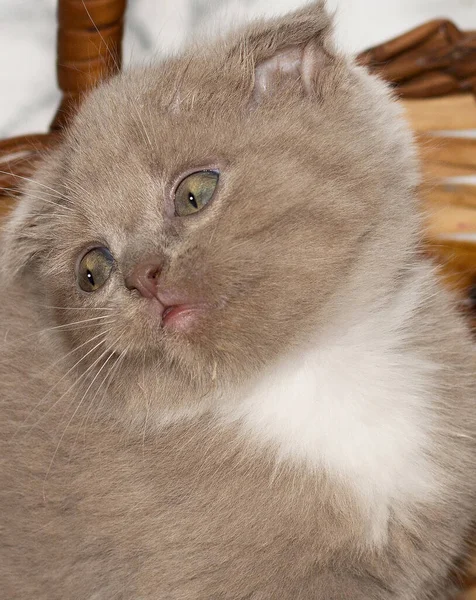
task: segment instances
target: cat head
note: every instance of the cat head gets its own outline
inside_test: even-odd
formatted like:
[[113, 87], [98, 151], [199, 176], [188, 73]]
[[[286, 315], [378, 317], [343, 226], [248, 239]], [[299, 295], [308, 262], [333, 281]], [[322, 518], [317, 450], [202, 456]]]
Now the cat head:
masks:
[[98, 347], [90, 357], [101, 355], [95, 370], [112, 354], [126, 357], [123, 364], [147, 364], [157, 378], [178, 377], [184, 386], [207, 386], [211, 380], [244, 381], [296, 346], [316, 338], [333, 314], [376, 294], [400, 264], [411, 237], [412, 191], [417, 181], [408, 134], [384, 86], [334, 49], [331, 22], [321, 2], [281, 18], [258, 22], [223, 39], [191, 47], [156, 66], [116, 77], [89, 94], [60, 146], [35, 175], [6, 228], [5, 273], [22, 284], [56, 323], [65, 327], [54, 332], [71, 346]]

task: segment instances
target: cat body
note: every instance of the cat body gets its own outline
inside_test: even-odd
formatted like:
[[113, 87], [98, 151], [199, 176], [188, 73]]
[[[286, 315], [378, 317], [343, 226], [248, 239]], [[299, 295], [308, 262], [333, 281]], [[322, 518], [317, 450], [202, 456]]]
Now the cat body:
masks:
[[61, 145], [43, 163], [5, 227], [1, 240], [4, 255], [0, 289], [1, 515], [0, 583], [8, 598], [189, 600], [232, 599], [412, 600], [453, 598], [458, 586], [454, 574], [465, 560], [476, 491], [474, 350], [466, 328], [432, 266], [419, 250], [420, 222], [414, 196], [418, 176], [409, 135], [384, 86], [332, 49], [329, 20], [321, 4], [312, 5], [284, 18], [253, 25], [231, 37], [167, 60], [157, 68], [119, 77], [89, 95]]
[[[83, 403], [67, 426], [84, 390], [72, 401], [66, 394], [75, 381], [68, 376], [50, 393], [51, 386], [65, 374], [51, 365], [58, 360], [58, 349], [41, 344], [20, 344], [1, 380], [8, 391], [1, 436], [9, 451], [2, 452], [2, 493], [4, 505], [2, 543], [2, 587], [7, 598], [320, 598], [440, 598], [447, 598], [448, 572], [462, 556], [473, 499], [466, 478], [472, 466], [470, 434], [471, 405], [457, 395], [464, 372], [460, 363], [453, 365], [454, 372], [435, 375], [427, 363], [436, 359], [446, 336], [443, 330], [437, 347], [418, 347], [395, 362], [381, 358], [387, 352], [395, 360], [391, 347], [378, 347], [381, 336], [375, 337], [375, 347], [353, 347], [345, 338], [341, 349], [324, 345], [322, 351], [339, 370], [339, 378], [322, 379], [315, 372], [323, 369], [320, 352], [307, 354], [269, 374], [243, 402], [280, 403], [285, 391], [292, 398], [293, 412], [280, 405], [281, 419], [307, 419], [307, 426], [323, 435], [322, 449], [308, 444], [302, 424], [281, 424], [281, 431], [270, 431], [265, 438], [281, 440], [279, 462], [267, 443], [261, 446], [266, 423], [279, 427], [272, 409], [260, 407], [260, 418], [243, 408], [216, 417], [205, 414], [158, 429], [135, 427], [132, 434], [97, 411], [96, 404]], [[378, 392], [384, 399], [390, 386], [407, 410], [384, 407], [379, 415], [377, 398], [352, 410], [360, 385], [366, 397], [368, 369], [383, 370]], [[7, 340], [45, 325], [30, 322], [31, 306], [12, 305], [8, 297], [2, 305], [10, 321]], [[452, 395], [452, 413], [440, 391], [429, 397], [426, 408], [414, 403], [430, 374], [431, 384]], [[301, 459], [307, 451], [309, 467], [293, 465], [293, 452]], [[443, 327], [455, 331], [452, 316], [442, 312]], [[426, 322], [428, 338], [434, 342], [437, 322]], [[324, 404], [313, 415], [304, 410], [309, 402]], [[302, 444], [302, 457], [297, 442], [285, 444], [286, 434]], [[306, 387], [317, 383], [323, 386], [309, 393]], [[28, 377], [19, 365], [31, 365]], [[348, 389], [350, 405], [342, 406]], [[49, 393], [40, 409], [35, 404]], [[312, 376], [303, 372], [305, 360]], [[12, 323], [12, 312], [20, 313]], [[416, 389], [409, 389], [409, 377]]]

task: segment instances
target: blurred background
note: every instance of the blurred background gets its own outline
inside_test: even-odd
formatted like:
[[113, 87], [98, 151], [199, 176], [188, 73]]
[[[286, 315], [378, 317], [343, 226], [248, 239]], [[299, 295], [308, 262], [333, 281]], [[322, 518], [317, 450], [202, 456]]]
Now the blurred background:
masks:
[[[40, 132], [47, 128], [58, 102], [59, 95], [55, 87], [55, 20], [56, 0], [0, 0], [0, 138], [32, 132]], [[158, 55], [176, 50], [186, 38], [210, 27], [223, 27], [258, 15], [282, 13], [305, 4], [302, 0], [129, 0], [124, 56], [126, 65], [148, 62]], [[336, 11], [338, 41], [341, 46], [354, 52], [388, 39], [431, 18], [444, 17], [451, 18], [460, 28], [476, 30], [476, 0], [328, 0], [329, 7]]]

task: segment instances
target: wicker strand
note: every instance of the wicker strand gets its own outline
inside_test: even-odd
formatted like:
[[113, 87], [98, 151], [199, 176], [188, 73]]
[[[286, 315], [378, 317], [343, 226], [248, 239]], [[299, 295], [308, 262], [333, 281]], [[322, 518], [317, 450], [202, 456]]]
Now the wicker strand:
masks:
[[60, 129], [66, 125], [81, 100], [81, 96], [103, 80], [120, 71], [122, 59], [122, 45], [124, 16], [126, 8], [126, 0], [58, 0], [57, 75], [58, 84], [63, 93], [63, 99], [51, 126], [52, 130]]

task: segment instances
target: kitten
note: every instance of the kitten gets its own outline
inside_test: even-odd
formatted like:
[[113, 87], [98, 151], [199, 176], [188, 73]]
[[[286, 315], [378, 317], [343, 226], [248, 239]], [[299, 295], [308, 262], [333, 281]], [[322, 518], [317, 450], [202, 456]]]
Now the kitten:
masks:
[[1, 489], [2, 539], [0, 585], [6, 599], [267, 600], [415, 600], [452, 598], [458, 587], [451, 574], [464, 558], [475, 502], [474, 438], [476, 419], [473, 349], [466, 328], [419, 247], [421, 228], [415, 198], [418, 170], [409, 133], [385, 86], [334, 49], [329, 18], [319, 2], [282, 18], [255, 23], [225, 39], [193, 46], [155, 68], [119, 76], [89, 95], [62, 143], [40, 167], [3, 230], [0, 303]]

